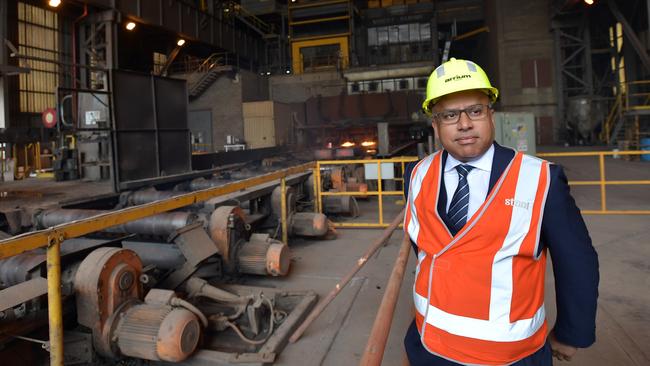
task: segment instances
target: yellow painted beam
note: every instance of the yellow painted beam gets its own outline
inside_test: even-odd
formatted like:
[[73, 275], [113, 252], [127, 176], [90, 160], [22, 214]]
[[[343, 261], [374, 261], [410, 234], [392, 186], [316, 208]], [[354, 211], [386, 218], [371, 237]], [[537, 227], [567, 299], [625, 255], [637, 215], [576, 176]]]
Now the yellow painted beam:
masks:
[[292, 10], [295, 9], [314, 7], [328, 6], [329, 5], [341, 3], [347, 3], [350, 1], [348, 0], [334, 0], [330, 1], [324, 1], [305, 3], [293, 3], [289, 2], [288, 4], [288, 8]]
[[333, 21], [350, 19], [350, 16], [346, 15], [342, 16], [321, 18], [307, 20], [299, 21], [293, 21], [289, 22], [289, 26], [302, 25], [320, 23]]
[[48, 309], [49, 325], [49, 340], [50, 366], [64, 366], [63, 333], [63, 316], [61, 294], [61, 272], [60, 247], [63, 236], [51, 236], [48, 241], [46, 257], [47, 265]]
[[[614, 181], [605, 181], [604, 184], [607, 185], [650, 185], [650, 180], [639, 180], [621, 181], [618, 180]], [[584, 186], [595, 185], [599, 185], [602, 183], [599, 181], [569, 181], [569, 185]]]

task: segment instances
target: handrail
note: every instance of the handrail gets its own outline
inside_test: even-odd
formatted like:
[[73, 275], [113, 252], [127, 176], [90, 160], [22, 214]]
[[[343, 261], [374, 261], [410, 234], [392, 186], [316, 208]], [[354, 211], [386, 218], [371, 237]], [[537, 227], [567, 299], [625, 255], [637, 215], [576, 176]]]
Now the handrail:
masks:
[[636, 155], [643, 155], [650, 154], [650, 151], [620, 151], [618, 152], [608, 151], [594, 152], [575, 152], [553, 153], [541, 153], [536, 156], [545, 158], [550, 157], [582, 157], [597, 156], [599, 165], [599, 180], [595, 181], [568, 181], [569, 185], [591, 185], [600, 187], [601, 210], [581, 210], [581, 214], [606, 214], [625, 215], [629, 214], [642, 215], [650, 215], [650, 210], [608, 210], [606, 202], [606, 187], [609, 185], [650, 185], [650, 180], [625, 180], [607, 181], [605, 171], [605, 156]]
[[405, 233], [401, 246], [390, 276], [380, 305], [363, 355], [359, 364], [363, 366], [377, 366], [381, 365], [393, 318], [395, 309], [409, 256], [411, 249], [411, 243], [409, 235]]
[[[618, 84], [617, 91], [614, 104], [611, 108], [605, 121], [602, 129], [599, 135], [600, 140], [610, 145], [612, 137], [611, 135], [614, 125], [617, 120], [616, 116], [628, 111], [633, 111], [646, 110], [650, 109], [650, 105], [647, 104], [650, 102], [650, 92], [644, 92], [630, 93], [630, 86], [650, 86], [650, 80], [637, 80]], [[645, 97], [645, 100], [640, 104], [631, 103], [631, 99]]]
[[208, 72], [216, 66], [220, 65], [223, 58], [221, 54], [217, 53], [213, 53], [199, 64], [196, 69], [192, 72], [188, 78], [188, 84], [190, 89], [198, 82], [199, 82], [205, 73]]
[[[320, 160], [316, 162], [316, 171], [319, 173], [314, 176], [315, 186], [320, 187], [317, 194], [316, 205], [321, 213], [323, 208], [322, 197], [327, 196], [378, 196], [378, 222], [346, 223], [334, 223], [334, 227], [351, 228], [384, 228], [389, 225], [383, 221], [383, 196], [403, 196], [403, 190], [388, 191], [383, 189], [382, 181], [381, 170], [381, 165], [386, 163], [401, 164], [401, 171], [404, 172], [406, 163], [417, 161], [419, 158], [412, 156], [405, 156], [403, 157], [396, 157], [384, 159], [362, 159], [340, 160]], [[323, 192], [320, 190], [321, 184], [321, 179], [320, 170], [323, 165], [348, 165], [350, 164], [377, 164], [377, 191], [359, 191], [331, 192]], [[398, 181], [404, 180], [401, 178], [393, 178], [393, 180]]]

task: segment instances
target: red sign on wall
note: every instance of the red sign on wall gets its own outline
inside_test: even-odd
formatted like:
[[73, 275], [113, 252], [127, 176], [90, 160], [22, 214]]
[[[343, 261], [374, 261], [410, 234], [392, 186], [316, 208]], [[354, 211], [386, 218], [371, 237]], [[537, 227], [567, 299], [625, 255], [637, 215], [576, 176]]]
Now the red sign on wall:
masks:
[[49, 109], [44, 110], [42, 114], [42, 119], [43, 125], [47, 128], [52, 128], [56, 126], [57, 120], [56, 114], [56, 110], [52, 108], [47, 108]]

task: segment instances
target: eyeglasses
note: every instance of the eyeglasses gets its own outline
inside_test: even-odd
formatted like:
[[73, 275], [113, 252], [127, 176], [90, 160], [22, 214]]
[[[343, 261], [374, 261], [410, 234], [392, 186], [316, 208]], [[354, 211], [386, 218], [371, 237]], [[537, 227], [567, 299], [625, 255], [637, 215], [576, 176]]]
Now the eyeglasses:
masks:
[[433, 118], [445, 125], [451, 125], [456, 124], [459, 120], [462, 113], [465, 112], [469, 119], [473, 121], [481, 120], [487, 116], [488, 112], [492, 107], [489, 103], [488, 105], [480, 104], [475, 104], [468, 107], [464, 109], [453, 109], [445, 110], [433, 114]]

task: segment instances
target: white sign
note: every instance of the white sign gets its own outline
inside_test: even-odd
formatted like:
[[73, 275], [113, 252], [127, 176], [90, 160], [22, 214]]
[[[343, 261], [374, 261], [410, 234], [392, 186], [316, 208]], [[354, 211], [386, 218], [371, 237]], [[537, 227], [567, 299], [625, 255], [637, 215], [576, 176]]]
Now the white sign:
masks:
[[4, 99], [4, 91], [3, 80], [1, 76], [0, 79], [0, 129], [2, 129], [6, 128], [5, 114]]
[[[368, 163], [364, 165], [365, 179], [378, 179], [378, 163]], [[385, 179], [394, 179], [394, 163], [381, 163], [381, 176], [382, 180]]]
[[86, 111], [85, 116], [85, 124], [88, 125], [97, 125], [97, 122], [100, 121], [100, 111]]

